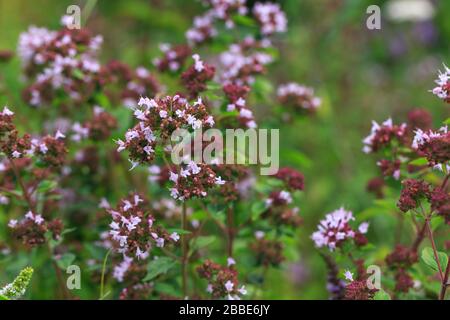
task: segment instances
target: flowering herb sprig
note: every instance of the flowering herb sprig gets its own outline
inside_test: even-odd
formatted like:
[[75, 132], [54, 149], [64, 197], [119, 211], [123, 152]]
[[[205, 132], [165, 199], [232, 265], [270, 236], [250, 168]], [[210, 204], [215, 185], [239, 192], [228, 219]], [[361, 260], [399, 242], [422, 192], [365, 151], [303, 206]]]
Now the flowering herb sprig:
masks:
[[24, 295], [29, 284], [31, 280], [34, 271], [32, 267], [27, 267], [20, 271], [19, 275], [15, 278], [13, 282], [8, 284], [0, 289], [0, 300], [15, 300], [20, 298]]

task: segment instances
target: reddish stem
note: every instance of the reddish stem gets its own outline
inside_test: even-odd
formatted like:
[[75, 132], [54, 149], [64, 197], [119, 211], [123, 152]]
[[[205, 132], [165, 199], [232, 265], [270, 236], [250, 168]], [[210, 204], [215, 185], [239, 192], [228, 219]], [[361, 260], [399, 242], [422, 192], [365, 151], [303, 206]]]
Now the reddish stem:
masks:
[[235, 229], [234, 231], [233, 211], [231, 207], [229, 207], [227, 211], [227, 249], [228, 257], [232, 257], [233, 255], [233, 249], [234, 235]]
[[450, 273], [450, 260], [447, 264], [447, 265], [443, 281], [442, 282], [440, 294], [439, 299], [444, 301], [446, 292], [448, 286], [449, 286], [448, 282]]
[[429, 221], [429, 217], [427, 217], [425, 222], [428, 230], [428, 234], [432, 247], [435, 259], [437, 263], [440, 277], [441, 281], [443, 281], [444, 277], [438, 254], [438, 253], [433, 235], [433, 234]]
[[424, 223], [422, 227], [417, 234], [416, 238], [411, 248], [411, 251], [417, 253], [419, 247], [421, 243], [425, 237], [426, 227], [426, 223]]

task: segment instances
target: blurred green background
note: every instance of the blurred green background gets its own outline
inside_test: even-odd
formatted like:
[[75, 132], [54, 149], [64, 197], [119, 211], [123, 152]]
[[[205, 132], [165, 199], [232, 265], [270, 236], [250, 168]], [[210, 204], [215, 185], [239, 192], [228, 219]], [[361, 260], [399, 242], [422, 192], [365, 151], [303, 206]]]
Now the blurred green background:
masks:
[[[264, 298], [300, 298], [305, 299], [326, 298], [325, 284], [326, 270], [309, 237], [324, 214], [343, 205], [357, 215], [372, 204], [373, 198], [365, 189], [367, 181], [378, 173], [374, 158], [363, 153], [361, 140], [369, 133], [371, 120], [382, 121], [391, 116], [396, 123], [406, 121], [407, 112], [416, 107], [424, 107], [433, 114], [436, 127], [448, 116], [448, 107], [429, 92], [443, 62], [450, 64], [449, 46], [450, 32], [450, 1], [432, 1], [435, 12], [426, 19], [409, 19], [398, 21], [390, 19], [385, 5], [390, 1], [360, 0], [278, 0], [288, 17], [288, 32], [277, 38], [276, 44], [281, 47], [281, 58], [268, 69], [274, 85], [292, 80], [315, 88], [316, 94], [323, 99], [322, 107], [316, 116], [303, 118], [280, 128], [281, 142], [281, 165], [291, 165], [300, 169], [306, 176], [306, 188], [301, 213], [305, 222], [300, 231], [299, 261], [285, 270], [271, 272]], [[200, 1], [174, 0], [81, 1], [67, 0], [0, 0], [0, 50], [15, 50], [19, 34], [32, 25], [56, 29], [68, 5], [77, 4], [81, 7], [93, 4], [92, 11], [86, 23], [87, 27], [104, 38], [101, 60], [120, 59], [134, 66], [142, 65], [152, 69], [151, 59], [159, 55], [158, 45], [162, 42], [181, 43], [193, 17], [204, 11]], [[31, 109], [21, 102], [20, 61], [16, 57], [11, 63], [0, 68], [0, 104], [12, 104], [23, 119], [32, 113]], [[382, 250], [393, 244], [393, 234], [387, 232], [389, 221], [382, 215], [374, 218], [368, 238]], [[366, 8], [373, 3], [381, 6], [382, 30], [370, 30], [366, 29]], [[271, 105], [252, 106], [258, 118]]]

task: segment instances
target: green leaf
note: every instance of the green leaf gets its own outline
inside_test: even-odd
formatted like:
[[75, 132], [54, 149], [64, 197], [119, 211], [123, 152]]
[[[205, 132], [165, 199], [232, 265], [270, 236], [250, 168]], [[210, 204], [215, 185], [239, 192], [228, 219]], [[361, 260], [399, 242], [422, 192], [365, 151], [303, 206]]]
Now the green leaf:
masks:
[[175, 289], [172, 285], [165, 283], [163, 283], [157, 282], [154, 287], [156, 292], [162, 293], [173, 296], [177, 296], [179, 295], [179, 291]]
[[69, 228], [65, 229], [61, 232], [61, 236], [62, 236], [75, 231], [77, 228], [73, 227], [75, 228]]
[[179, 229], [175, 228], [170, 228], [166, 230], [170, 233], [173, 233], [174, 232], [180, 235], [182, 235], [191, 234], [192, 232], [188, 230]]
[[377, 291], [374, 297], [374, 300], [391, 300], [391, 298], [389, 294], [382, 289], [378, 290], [380, 291]]
[[74, 254], [70, 253], [66, 253], [62, 255], [61, 258], [56, 260], [57, 265], [62, 269], [65, 270], [72, 264], [76, 257]]
[[428, 163], [428, 162], [427, 158], [423, 157], [416, 159], [410, 162], [409, 163], [409, 164], [417, 166], [421, 166], [429, 164]]
[[45, 193], [54, 189], [57, 187], [57, 183], [54, 181], [48, 180], [44, 180], [40, 183], [39, 184], [37, 188], [37, 191], [41, 193]]
[[252, 215], [252, 219], [254, 220], [258, 219], [258, 218], [266, 209], [265, 203], [260, 201], [252, 204], [251, 209]]
[[441, 226], [445, 224], [445, 218], [441, 216], [433, 216], [431, 219], [431, 227], [433, 231], [434, 231]]
[[449, 125], [450, 125], [450, 118], [447, 118], [444, 122], [444, 124]]
[[[422, 251], [421, 257], [424, 263], [434, 270], [439, 271], [438, 265], [435, 258], [433, 251], [433, 249], [429, 247], [425, 247]], [[442, 252], [437, 252], [438, 256], [442, 270], [445, 270], [446, 267], [448, 262], [448, 258], [447, 254]]]
[[147, 269], [147, 274], [143, 280], [144, 281], [149, 281], [153, 279], [159, 275], [167, 273], [168, 271], [176, 265], [176, 261], [174, 259], [167, 257], [160, 257], [158, 258], [153, 260], [148, 264]]
[[97, 93], [95, 96], [95, 98], [99, 105], [103, 107], [108, 107], [110, 106], [110, 102], [108, 97], [105, 94], [101, 93]]
[[216, 237], [214, 236], [201, 236], [197, 238], [196, 238], [192, 245], [192, 251], [199, 250], [197, 249], [203, 248], [210, 245], [211, 244], [216, 240]]
[[73, 76], [78, 79], [82, 80], [84, 79], [84, 75], [82, 71], [79, 69], [73, 69]]
[[265, 79], [257, 78], [259, 79], [256, 79], [253, 85], [254, 91], [258, 96], [263, 98], [264, 97], [272, 93], [274, 89], [272, 84], [269, 80]]
[[207, 85], [208, 90], [218, 90], [222, 89], [222, 86], [218, 83], [213, 81], [209, 81], [206, 83]]
[[0, 295], [0, 300], [9, 300], [6, 296], [2, 295]]
[[247, 16], [241, 15], [234, 15], [232, 18], [236, 24], [249, 27], [256, 27], [256, 23], [255, 20]]

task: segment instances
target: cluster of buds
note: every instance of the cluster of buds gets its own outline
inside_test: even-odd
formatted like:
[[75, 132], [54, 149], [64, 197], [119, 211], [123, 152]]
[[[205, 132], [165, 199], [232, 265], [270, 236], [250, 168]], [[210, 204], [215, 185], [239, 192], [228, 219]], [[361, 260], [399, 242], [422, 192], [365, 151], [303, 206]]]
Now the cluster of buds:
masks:
[[432, 122], [433, 124], [432, 116], [427, 110], [419, 108], [416, 108], [408, 112], [408, 126], [410, 130], [414, 130], [419, 129], [424, 130], [428, 130], [432, 128]]
[[389, 118], [380, 125], [377, 122], [373, 121], [370, 135], [366, 137], [363, 141], [364, 145], [363, 151], [366, 153], [374, 153], [385, 147], [390, 146], [392, 142], [395, 138], [401, 144], [405, 144], [407, 136], [407, 124], [395, 125], [393, 124], [392, 119]]
[[203, 62], [198, 54], [194, 54], [192, 57], [194, 60], [194, 64], [188, 68], [185, 72], [182, 73], [181, 78], [183, 84], [189, 93], [191, 98], [193, 99], [197, 98], [199, 93], [207, 90], [207, 82], [211, 80], [214, 76], [215, 72], [215, 67], [207, 63]]
[[421, 154], [427, 157], [428, 161], [431, 166], [436, 166], [443, 171], [443, 166], [447, 166], [450, 159], [450, 133], [446, 125], [435, 132], [431, 130], [425, 132], [420, 129], [416, 129], [414, 139], [412, 144], [412, 148], [416, 150]]
[[357, 245], [363, 245], [367, 244], [367, 240], [364, 235], [367, 233], [369, 224], [366, 221], [360, 224], [357, 230], [354, 230], [350, 224], [350, 221], [355, 220], [351, 211], [346, 211], [343, 207], [326, 215], [325, 219], [321, 220], [317, 231], [312, 234], [312, 239], [315, 243], [316, 247], [320, 248], [326, 246], [332, 251], [339, 247], [348, 239], [353, 239]]
[[400, 292], [406, 292], [415, 285], [411, 277], [406, 270], [418, 261], [418, 257], [417, 252], [411, 249], [400, 244], [397, 244], [393, 251], [387, 256], [385, 260], [387, 264], [391, 269], [395, 270], [395, 278], [396, 282], [395, 291]]
[[129, 157], [134, 167], [141, 163], [148, 163], [152, 161], [154, 157], [156, 142], [156, 136], [158, 136], [164, 141], [170, 138], [171, 134], [177, 129], [198, 129], [204, 127], [212, 127], [214, 123], [213, 117], [209, 115], [200, 97], [192, 106], [185, 99], [177, 95], [172, 97], [170, 96], [155, 99], [141, 98], [138, 104], [138, 108], [135, 108], [134, 115], [140, 121], [133, 128], [128, 130], [125, 135], [125, 142], [119, 139], [117, 142], [119, 146], [117, 150], [120, 152], [124, 150], [129, 151]]
[[[135, 69], [122, 62], [114, 60], [106, 64], [102, 69], [102, 83], [104, 86], [104, 90], [112, 101], [121, 101], [125, 106], [130, 107], [134, 106], [139, 100], [141, 96], [154, 96], [161, 90], [160, 85], [156, 78], [151, 74], [149, 70], [141, 66]], [[119, 92], [117, 97], [117, 91]]]
[[321, 104], [321, 98], [314, 96], [314, 89], [292, 82], [291, 83], [283, 84], [278, 87], [277, 92], [278, 101], [284, 105], [290, 106], [294, 108], [294, 110], [301, 111], [314, 112]]
[[222, 185], [226, 182], [212, 170], [211, 166], [201, 163], [197, 164], [191, 160], [187, 165], [180, 167], [177, 173], [171, 171], [169, 179], [176, 185], [170, 189], [172, 198], [183, 201], [195, 197], [206, 197], [208, 194], [207, 190], [217, 185]]
[[265, 239], [263, 235], [258, 234], [256, 238], [255, 242], [251, 243], [250, 247], [253, 252], [255, 256], [257, 265], [267, 266], [279, 266], [284, 260], [283, 251], [284, 247], [282, 242], [277, 240], [273, 240]]
[[18, 132], [14, 124], [13, 125], [14, 114], [9, 108], [5, 106], [3, 110], [0, 114], [0, 133], [1, 143], [0, 141], [1, 150], [5, 153], [8, 158], [12, 158], [16, 159], [25, 157], [28, 153], [31, 148], [31, 138], [29, 134], [26, 134], [20, 137]]
[[116, 118], [110, 114], [100, 107], [96, 106], [93, 110], [93, 117], [86, 122], [84, 126], [88, 130], [89, 134], [89, 138], [95, 141], [103, 141], [107, 139], [111, 136], [112, 131], [116, 129], [118, 124]]
[[286, 32], [287, 28], [287, 19], [285, 14], [280, 8], [279, 4], [271, 3], [255, 3], [253, 10], [253, 14], [260, 26], [260, 30], [261, 34], [265, 36], [269, 36], [275, 33], [281, 33]]
[[84, 124], [81, 124], [77, 122], [72, 125], [71, 132], [71, 140], [78, 142], [84, 139], [91, 139], [94, 141], [102, 141], [106, 140], [111, 136], [112, 132], [116, 129], [118, 124], [116, 118], [102, 108], [98, 106], [94, 106], [92, 115], [90, 119], [86, 120]]
[[448, 103], [450, 103], [450, 68], [444, 65], [445, 70], [443, 71], [445, 72], [439, 72], [439, 76], [437, 80], [435, 81], [437, 85], [432, 91], [433, 95], [434, 94], [441, 99]]
[[249, 86], [230, 83], [223, 86], [223, 90], [229, 102], [227, 105], [227, 111], [239, 111], [237, 118], [238, 122], [248, 128], [256, 128], [257, 125], [254, 119], [253, 113], [248, 107], [246, 101], [247, 96], [250, 90]]
[[430, 185], [423, 180], [407, 179], [402, 182], [403, 186], [400, 197], [397, 205], [401, 211], [405, 212], [419, 208], [422, 200], [430, 202], [432, 211], [440, 215], [445, 219], [446, 223], [450, 223], [450, 195], [446, 192], [445, 187], [436, 187], [432, 190]]
[[418, 261], [418, 257], [417, 252], [415, 252], [409, 248], [400, 244], [397, 244], [393, 252], [390, 253], [385, 259], [388, 266], [392, 267], [401, 268], [405, 268], [409, 267]]
[[67, 153], [67, 149], [62, 139], [64, 137], [61, 133], [57, 132], [55, 136], [48, 135], [41, 139], [40, 141], [36, 139], [32, 139], [32, 145], [31, 152], [37, 156], [45, 166], [56, 168], [60, 167], [64, 164], [65, 160], [65, 156]]
[[0, 112], [0, 145], [1, 149], [9, 159], [18, 159], [33, 156], [35, 156], [45, 167], [58, 168], [64, 163], [67, 150], [63, 141], [64, 135], [59, 131], [53, 136], [48, 135], [40, 139], [34, 138], [33, 140], [30, 135], [26, 134], [20, 137], [18, 131], [13, 123], [14, 113], [5, 106], [2, 112]]
[[401, 211], [406, 212], [410, 210], [418, 208], [422, 199], [429, 199], [431, 194], [430, 185], [424, 181], [420, 180], [412, 179], [407, 179], [401, 182], [403, 186], [399, 200], [397, 205]]
[[401, 165], [401, 161], [398, 159], [392, 161], [387, 159], [383, 159], [379, 161], [378, 160], [377, 164], [381, 171], [382, 175], [386, 177], [390, 176], [394, 178], [395, 180], [399, 180], [401, 173], [400, 169]]
[[263, 217], [272, 220], [276, 224], [281, 224], [290, 225], [296, 227], [300, 225], [302, 221], [299, 215], [299, 207], [289, 208], [289, 206], [292, 202], [292, 197], [289, 191], [282, 190], [280, 191], [272, 191], [269, 196], [265, 201], [266, 209], [264, 213], [263, 212]]
[[431, 203], [431, 209], [439, 215], [443, 217], [444, 218], [446, 223], [450, 225], [450, 194], [443, 189], [445, 188], [437, 187], [432, 192], [430, 201]]
[[142, 204], [144, 201], [137, 193], [125, 199], [123, 199], [116, 209], [108, 209], [107, 211], [111, 214], [112, 220], [109, 233], [114, 247], [118, 252], [128, 257], [134, 257], [140, 260], [144, 260], [148, 258], [151, 249], [154, 244], [157, 247], [164, 247], [166, 243], [176, 243], [179, 239], [179, 235], [175, 233], [170, 234], [165, 230], [159, 226], [154, 226], [154, 217], [147, 212]]
[[375, 177], [368, 181], [366, 188], [367, 191], [374, 194], [375, 195], [377, 199], [381, 199], [384, 197], [384, 193], [383, 189], [385, 186], [385, 182], [383, 178], [379, 177]]
[[0, 63], [6, 63], [10, 61], [14, 56], [14, 52], [10, 50], [0, 50]]
[[197, 271], [200, 277], [205, 279], [208, 281], [207, 292], [211, 294], [212, 297], [216, 299], [221, 298], [226, 298], [229, 300], [240, 300], [240, 296], [246, 294], [247, 292], [244, 285], [239, 288], [238, 275], [237, 271], [234, 267], [234, 263], [226, 267], [213, 262], [207, 259], [203, 264], [197, 267]]
[[[218, 192], [220, 193], [220, 198], [227, 202], [236, 201], [242, 197], [241, 184], [246, 181], [249, 177], [249, 170], [246, 166], [239, 165], [217, 164], [213, 166], [214, 172], [221, 177]], [[225, 183], [222, 183], [222, 179], [223, 179]]]
[[153, 290], [153, 288], [152, 284], [148, 283], [140, 283], [129, 286], [123, 289], [122, 290], [119, 296], [120, 301], [121, 300], [147, 300]]
[[294, 169], [287, 167], [282, 167], [273, 177], [282, 181], [288, 190], [275, 190], [270, 193], [269, 197], [265, 200], [266, 209], [262, 216], [271, 220], [276, 224], [289, 225], [295, 227], [299, 226], [302, 222], [302, 220], [298, 213], [300, 208], [296, 207], [291, 208], [290, 205], [293, 201], [291, 192], [300, 191], [304, 190], [304, 178], [303, 174]]
[[181, 69], [184, 64], [186, 60], [191, 54], [191, 48], [187, 45], [178, 45], [172, 46], [169, 44], [165, 43], [160, 45], [160, 49], [164, 55], [162, 58], [157, 58], [153, 60], [153, 63], [157, 68], [160, 72], [168, 71], [175, 72]]
[[30, 211], [20, 221], [13, 219], [9, 221], [8, 225], [12, 230], [13, 236], [22, 241], [27, 247], [32, 247], [46, 243], [46, 234], [49, 230], [51, 232], [54, 239], [58, 239], [63, 229], [63, 225], [61, 220], [57, 219], [47, 222], [40, 214], [36, 214]]
[[277, 173], [272, 177], [274, 177], [284, 182], [289, 189], [292, 190], [297, 190], [301, 191], [304, 190], [304, 175], [300, 172], [292, 168], [288, 167], [284, 167], [279, 169]]
[[369, 288], [367, 284], [367, 280], [365, 279], [357, 280], [359, 279], [353, 279], [353, 275], [349, 274], [345, 276], [349, 282], [345, 288], [345, 293], [344, 300], [372, 300], [376, 294], [379, 290], [375, 288]]

